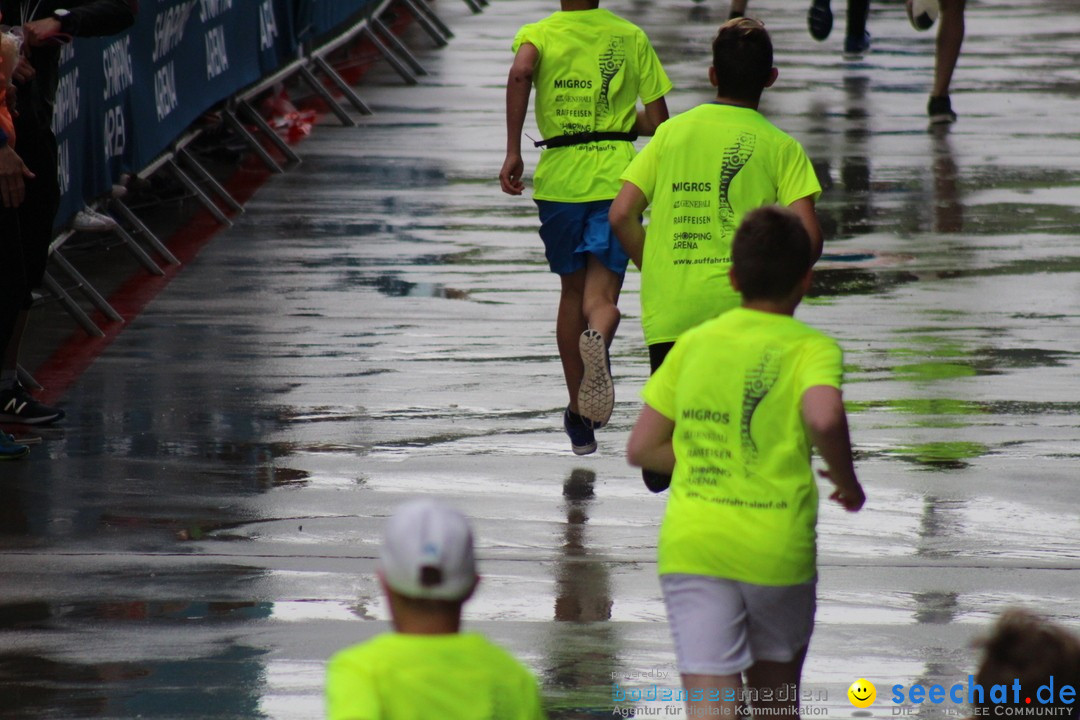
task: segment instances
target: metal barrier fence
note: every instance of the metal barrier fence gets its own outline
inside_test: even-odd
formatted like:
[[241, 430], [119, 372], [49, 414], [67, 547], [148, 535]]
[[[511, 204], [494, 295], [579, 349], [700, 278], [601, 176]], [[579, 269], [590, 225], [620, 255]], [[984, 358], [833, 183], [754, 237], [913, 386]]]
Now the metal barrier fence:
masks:
[[[265, 145], [273, 146], [291, 163], [301, 159], [251, 104], [255, 97], [288, 78], [297, 77], [325, 102], [343, 124], [356, 124], [345, 105], [326, 88], [320, 74], [339, 90], [344, 102], [365, 115], [372, 112], [326, 59], [332, 52], [362, 37], [411, 85], [427, 71], [382, 19], [392, 5], [406, 11], [437, 46], [445, 45], [453, 34], [424, 0], [160, 0], [143, 4], [135, 25], [122, 35], [99, 39], [78, 39], [64, 49], [53, 125], [60, 147], [58, 168], [62, 197], [51, 254], [52, 264], [72, 281], [68, 288], [47, 271], [43, 286], [90, 336], [105, 335], [68, 290], [78, 289], [107, 320], [120, 321], [121, 317], [65, 256], [63, 244], [76, 232], [66, 226], [88, 202], [118, 220], [113, 231], [149, 273], [165, 274], [158, 261], [179, 265], [179, 261], [122, 199], [105, 199], [122, 173], [146, 178], [162, 170], [171, 173], [222, 225], [232, 224], [221, 205], [241, 213], [243, 209], [186, 148], [200, 133], [191, 123], [214, 108], [273, 173], [285, 170]], [[489, 0], [464, 0], [472, 11], [479, 13]], [[26, 383], [33, 384], [33, 379], [19, 368]]]

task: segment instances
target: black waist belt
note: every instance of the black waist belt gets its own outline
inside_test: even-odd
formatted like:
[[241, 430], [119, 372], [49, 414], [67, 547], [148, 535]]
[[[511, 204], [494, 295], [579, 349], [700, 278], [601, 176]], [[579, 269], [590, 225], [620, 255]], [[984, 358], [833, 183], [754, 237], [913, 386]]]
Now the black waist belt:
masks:
[[639, 135], [635, 132], [584, 132], [558, 136], [534, 142], [535, 147], [559, 148], [594, 142], [616, 140], [633, 142]]

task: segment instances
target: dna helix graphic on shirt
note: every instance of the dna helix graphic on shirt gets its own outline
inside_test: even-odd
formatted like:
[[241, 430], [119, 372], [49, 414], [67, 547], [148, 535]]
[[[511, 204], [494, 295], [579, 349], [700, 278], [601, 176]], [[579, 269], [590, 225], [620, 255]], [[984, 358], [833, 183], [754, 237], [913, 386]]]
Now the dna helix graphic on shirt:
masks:
[[739, 135], [735, 143], [724, 150], [719, 186], [718, 209], [719, 220], [723, 237], [731, 237], [736, 229], [735, 220], [735, 213], [729, 198], [730, 187], [735, 177], [745, 166], [753, 154], [756, 144], [756, 135], [744, 132]]
[[744, 383], [743, 398], [740, 421], [740, 438], [744, 459], [757, 460], [758, 448], [751, 434], [751, 425], [754, 414], [762, 401], [775, 384], [779, 374], [781, 353], [778, 348], [767, 347], [763, 351], [761, 357], [755, 366], [748, 370]]
[[611, 110], [609, 95], [611, 82], [625, 64], [626, 57], [624, 37], [614, 36], [609, 39], [608, 47], [599, 55], [598, 62], [602, 81], [599, 95], [597, 99], [595, 120], [599, 120], [609, 114]]

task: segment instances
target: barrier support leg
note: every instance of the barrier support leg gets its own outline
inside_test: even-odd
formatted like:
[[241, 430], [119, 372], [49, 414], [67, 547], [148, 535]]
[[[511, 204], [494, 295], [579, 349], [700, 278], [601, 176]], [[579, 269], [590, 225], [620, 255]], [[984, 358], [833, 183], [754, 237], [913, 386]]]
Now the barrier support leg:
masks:
[[284, 139], [280, 137], [266, 121], [250, 104], [247, 100], [240, 100], [238, 106], [247, 116], [268, 138], [290, 162], [300, 163], [301, 159], [292, 149]]
[[100, 312], [111, 320], [119, 322], [124, 319], [107, 301], [57, 249], [50, 257], [71, 279], [90, 301]]
[[385, 58], [408, 85], [413, 85], [417, 84], [416, 76], [412, 73], [410, 68], [385, 44], [379, 38], [369, 26], [365, 24], [360, 33], [367, 38], [375, 47], [380, 54]]
[[177, 150], [177, 155], [205, 182], [214, 190], [216, 194], [235, 210], [240, 213], [244, 212], [243, 206], [231, 196], [228, 192], [196, 159], [185, 147]]
[[42, 390], [43, 386], [21, 365], [17, 364], [16, 367], [17, 376], [20, 383], [25, 387], [31, 390]]
[[318, 79], [307, 66], [301, 66], [299, 70], [300, 77], [308, 84], [311, 89], [325, 101], [344, 126], [357, 126], [357, 124]]
[[227, 226], [231, 227], [233, 223], [229, 219], [216, 204], [182, 169], [176, 161], [174, 157], [169, 157], [167, 164], [177, 178], [188, 190], [192, 192], [203, 205], [218, 221]]
[[414, 74], [420, 76], [425, 76], [429, 74], [426, 70], [409, 50], [407, 46], [377, 17], [372, 17], [369, 22], [370, 27], [376, 32], [382, 36], [385, 41], [402, 60], [410, 66]]
[[420, 26], [432, 39], [438, 48], [448, 45], [448, 38], [454, 37], [449, 29], [425, 5], [421, 5], [424, 0], [401, 0], [415, 18]]
[[179, 259], [172, 253], [126, 204], [119, 199], [113, 199], [112, 203], [128, 221], [136, 231], [144, 237], [149, 243], [169, 264], [176, 265], [181, 264]]
[[52, 276], [46, 271], [42, 280], [42, 285], [59, 300], [62, 306], [83, 329], [90, 335], [94, 337], [104, 337], [105, 333], [100, 329]]
[[313, 60], [317, 67], [325, 73], [338, 88], [344, 96], [357, 111], [365, 115], [370, 115], [374, 114], [370, 107], [365, 103], [349, 85], [334, 69], [325, 59], [320, 56], [316, 55]]
[[231, 108], [225, 108], [224, 113], [225, 119], [229, 124], [248, 145], [252, 150], [263, 162], [271, 172], [280, 174], [285, 170], [274, 159], [257, 138], [240, 122], [235, 113]]

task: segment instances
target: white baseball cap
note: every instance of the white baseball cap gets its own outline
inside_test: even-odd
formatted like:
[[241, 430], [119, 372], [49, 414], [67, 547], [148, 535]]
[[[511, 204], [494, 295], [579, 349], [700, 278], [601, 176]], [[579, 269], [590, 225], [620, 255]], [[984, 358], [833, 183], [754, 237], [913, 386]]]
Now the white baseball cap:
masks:
[[411, 598], [446, 600], [460, 600], [468, 595], [477, 581], [472, 533], [467, 520], [461, 513], [435, 500], [423, 499], [408, 502], [398, 508], [386, 523], [380, 555], [381, 571], [387, 585], [398, 593]]

